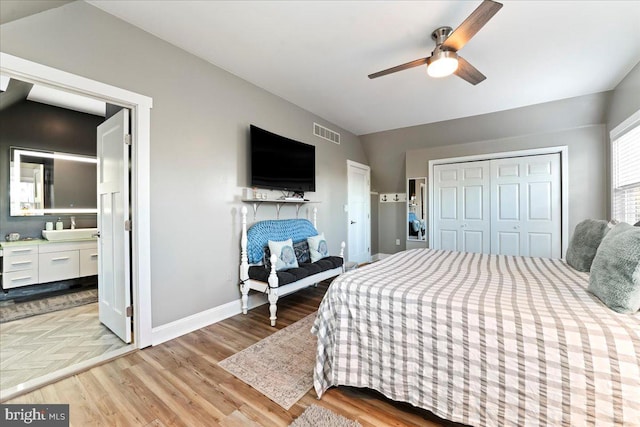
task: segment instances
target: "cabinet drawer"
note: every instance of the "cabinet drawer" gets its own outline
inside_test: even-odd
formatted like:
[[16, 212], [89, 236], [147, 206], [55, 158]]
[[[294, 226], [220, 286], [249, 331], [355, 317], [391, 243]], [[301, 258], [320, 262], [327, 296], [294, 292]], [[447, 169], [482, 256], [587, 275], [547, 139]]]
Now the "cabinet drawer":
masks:
[[13, 288], [35, 284], [39, 282], [38, 277], [38, 270], [35, 268], [33, 269], [3, 273], [2, 278], [2, 286], [5, 290]]
[[82, 277], [94, 275], [98, 275], [98, 252], [96, 247], [91, 249], [84, 249], [80, 250], [80, 276]]
[[38, 267], [38, 254], [28, 254], [26, 255], [21, 255], [5, 256], [3, 263], [3, 271], [4, 273], [34, 269], [37, 271]]
[[44, 253], [39, 255], [39, 279], [41, 283], [70, 279], [79, 276], [79, 251], [71, 251]]
[[4, 257], [16, 256], [37, 255], [38, 253], [38, 246], [10, 246], [3, 248], [3, 253]]

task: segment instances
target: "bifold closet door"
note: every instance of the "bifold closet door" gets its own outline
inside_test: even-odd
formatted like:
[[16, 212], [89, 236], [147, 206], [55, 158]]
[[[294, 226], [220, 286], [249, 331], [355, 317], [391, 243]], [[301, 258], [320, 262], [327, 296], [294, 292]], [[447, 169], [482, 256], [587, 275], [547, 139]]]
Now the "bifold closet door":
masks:
[[485, 161], [471, 162], [434, 166], [434, 226], [433, 247], [438, 249], [469, 252], [490, 253], [490, 161]]
[[553, 258], [561, 258], [561, 181], [560, 154], [553, 154], [491, 160], [491, 253], [497, 254]]

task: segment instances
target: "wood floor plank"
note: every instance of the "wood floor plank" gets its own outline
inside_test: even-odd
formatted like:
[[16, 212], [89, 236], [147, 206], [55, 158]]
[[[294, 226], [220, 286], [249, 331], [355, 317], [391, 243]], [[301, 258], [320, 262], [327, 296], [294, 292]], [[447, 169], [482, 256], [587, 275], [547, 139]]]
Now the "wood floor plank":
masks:
[[112, 424], [102, 416], [97, 406], [99, 401], [86, 394], [85, 390], [79, 383], [77, 376], [73, 376], [67, 381], [62, 381], [52, 384], [59, 396], [64, 396], [64, 401], [58, 403], [67, 403], [74, 402], [69, 406], [71, 425], [76, 426], [106, 426]]
[[[114, 378], [119, 377], [120, 387], [120, 392], [125, 394], [129, 405], [132, 405], [138, 408], [143, 408], [154, 416], [168, 426], [178, 425], [182, 425], [178, 419], [179, 413], [174, 411], [155, 393], [137, 376], [131, 372], [132, 367], [118, 372], [114, 370], [108, 374]], [[111, 369], [111, 366], [106, 367]], [[113, 390], [117, 393], [119, 391]]]
[[260, 427], [260, 424], [254, 421], [249, 418], [239, 410], [236, 410], [222, 421], [221, 424], [224, 427]]
[[132, 424], [139, 425], [144, 425], [154, 418], [151, 414], [144, 416], [138, 409], [145, 410], [128, 404], [128, 401], [123, 399], [123, 393], [118, 392], [114, 393], [118, 386], [112, 386], [112, 381], [99, 374], [106, 370], [97, 368], [77, 377], [80, 383], [97, 404], [96, 405], [102, 416], [111, 422], [115, 425], [127, 426]]
[[[394, 426], [448, 426], [453, 424], [438, 419], [431, 413], [389, 400], [375, 392], [345, 387], [331, 388], [319, 401], [312, 389], [287, 411], [219, 366], [218, 362], [316, 311], [328, 285], [324, 283], [316, 288], [312, 287], [279, 299], [277, 327], [270, 327], [268, 306], [262, 306], [250, 311], [247, 315], [238, 315], [157, 346], [137, 351], [84, 372], [11, 400], [6, 403], [70, 403], [72, 426], [112, 426], [119, 425], [157, 427], [203, 426], [246, 427], [264, 426], [286, 427], [308, 407], [314, 404], [325, 407], [350, 419], [357, 420], [365, 427]], [[46, 328], [37, 332], [44, 340], [48, 338]]]
[[193, 402], [190, 396], [185, 394], [181, 387], [176, 387], [175, 382], [170, 381], [170, 375], [165, 371], [158, 371], [147, 365], [141, 364], [130, 368], [130, 372], [144, 382], [151, 392], [167, 405], [170, 410], [179, 415], [176, 419], [188, 426], [219, 426], [219, 424], [200, 407], [197, 402]]

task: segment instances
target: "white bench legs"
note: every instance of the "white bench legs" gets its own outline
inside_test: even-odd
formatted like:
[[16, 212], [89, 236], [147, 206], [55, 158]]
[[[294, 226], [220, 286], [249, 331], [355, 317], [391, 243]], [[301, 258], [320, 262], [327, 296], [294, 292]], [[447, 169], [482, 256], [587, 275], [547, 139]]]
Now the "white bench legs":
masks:
[[244, 283], [240, 285], [241, 294], [242, 294], [241, 298], [242, 306], [242, 312], [243, 314], [247, 314], [248, 310], [248, 300], [249, 286]]
[[275, 326], [277, 317], [276, 318], [276, 313], [277, 309], [276, 305], [278, 298], [278, 278], [276, 272], [276, 265], [278, 258], [276, 254], [271, 254], [270, 258], [271, 268], [270, 274], [268, 279], [269, 287], [268, 299], [270, 304], [270, 318], [271, 326]]
[[270, 306], [269, 305], [270, 315], [270, 320], [271, 326], [275, 326], [277, 317], [276, 316], [278, 296], [278, 288], [270, 288], [268, 298]]

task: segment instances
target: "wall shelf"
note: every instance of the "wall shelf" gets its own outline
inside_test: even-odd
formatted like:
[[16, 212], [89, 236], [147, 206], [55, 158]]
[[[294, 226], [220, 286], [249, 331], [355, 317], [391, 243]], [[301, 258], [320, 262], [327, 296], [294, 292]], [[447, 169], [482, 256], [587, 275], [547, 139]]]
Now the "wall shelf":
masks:
[[245, 203], [249, 203], [252, 204], [254, 215], [254, 222], [256, 219], [258, 207], [263, 203], [270, 204], [275, 204], [277, 213], [276, 219], [279, 219], [280, 210], [283, 205], [292, 204], [296, 206], [296, 218], [298, 218], [299, 212], [302, 205], [307, 204], [316, 203], [320, 203], [319, 201], [299, 200], [281, 200], [275, 199], [276, 200], [268, 199], [253, 199], [243, 198], [241, 201]]

